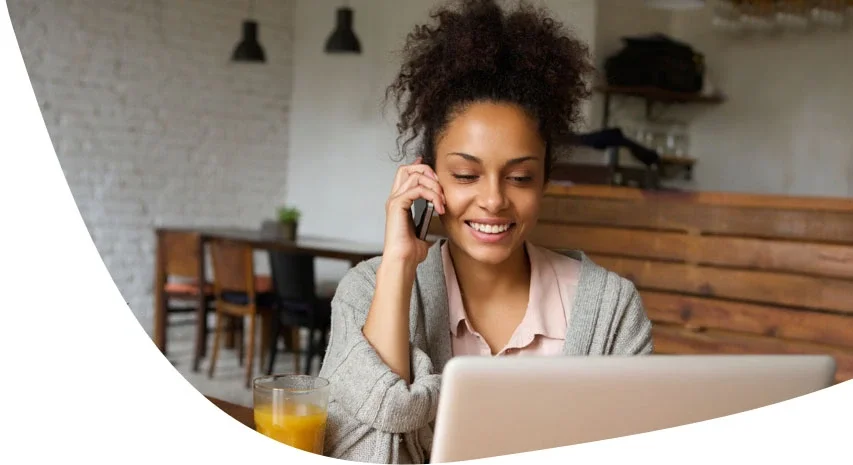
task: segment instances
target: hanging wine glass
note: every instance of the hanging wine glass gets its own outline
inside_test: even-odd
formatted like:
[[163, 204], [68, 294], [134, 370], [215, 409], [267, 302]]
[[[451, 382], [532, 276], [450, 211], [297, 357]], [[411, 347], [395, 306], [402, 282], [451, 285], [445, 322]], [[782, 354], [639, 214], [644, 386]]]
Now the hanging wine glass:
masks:
[[744, 26], [740, 19], [740, 13], [739, 4], [743, 2], [740, 0], [716, 0], [713, 4], [711, 24], [714, 29], [727, 33], [738, 33], [743, 31]]
[[761, 33], [768, 33], [776, 29], [775, 12], [775, 0], [746, 0], [742, 3], [740, 20], [748, 30]]
[[803, 32], [809, 29], [811, 24], [809, 16], [809, 5], [812, 0], [777, 0], [776, 5], [776, 20], [780, 27], [788, 31]]
[[811, 10], [811, 14], [812, 20], [821, 25], [837, 29], [843, 27], [845, 24], [846, 11], [849, 7], [847, 0], [816, 0], [814, 6]]

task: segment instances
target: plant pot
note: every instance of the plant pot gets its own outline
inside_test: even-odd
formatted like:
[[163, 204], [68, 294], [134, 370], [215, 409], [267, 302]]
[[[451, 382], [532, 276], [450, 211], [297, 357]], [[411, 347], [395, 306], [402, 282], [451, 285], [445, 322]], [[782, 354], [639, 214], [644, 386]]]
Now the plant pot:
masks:
[[286, 240], [295, 241], [297, 236], [298, 223], [292, 222], [277, 222], [277, 232], [278, 236]]

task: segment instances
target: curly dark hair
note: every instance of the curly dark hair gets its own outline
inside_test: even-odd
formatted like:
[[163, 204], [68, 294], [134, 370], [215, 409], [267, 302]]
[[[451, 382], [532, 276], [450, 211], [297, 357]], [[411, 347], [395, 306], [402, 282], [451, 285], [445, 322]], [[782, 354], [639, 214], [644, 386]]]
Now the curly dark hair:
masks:
[[546, 147], [545, 179], [549, 177], [552, 160], [552, 139], [570, 135], [581, 118], [581, 101], [589, 96], [586, 77], [593, 70], [587, 46], [564, 29], [563, 25], [551, 18], [544, 8], [536, 8], [522, 0], [515, 11], [506, 12], [493, 0], [462, 0], [456, 9], [447, 3], [429, 16], [438, 23], [434, 25], [418, 25], [408, 36], [402, 52], [403, 64], [396, 78], [386, 91], [386, 100], [393, 94], [400, 117], [397, 127], [401, 155], [404, 159], [409, 144], [420, 137], [417, 153], [423, 157], [423, 162], [435, 168], [435, 143], [452, 117], [471, 103], [485, 101], [517, 104], [538, 122], [539, 130]]

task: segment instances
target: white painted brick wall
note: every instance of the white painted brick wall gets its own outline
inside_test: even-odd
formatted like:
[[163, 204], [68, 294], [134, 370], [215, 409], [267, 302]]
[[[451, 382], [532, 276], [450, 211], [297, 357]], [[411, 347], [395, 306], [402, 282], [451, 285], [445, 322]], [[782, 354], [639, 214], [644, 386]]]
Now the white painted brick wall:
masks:
[[249, 3], [223, 0], [8, 0], [9, 12], [48, 131], [81, 214], [116, 284], [147, 331], [152, 328], [153, 302], [154, 226], [187, 224], [257, 226], [265, 218], [271, 217], [285, 195], [292, 74], [292, 0], [257, 2], [254, 16], [260, 23], [259, 37], [269, 61], [262, 65], [237, 65], [227, 61], [239, 37]]

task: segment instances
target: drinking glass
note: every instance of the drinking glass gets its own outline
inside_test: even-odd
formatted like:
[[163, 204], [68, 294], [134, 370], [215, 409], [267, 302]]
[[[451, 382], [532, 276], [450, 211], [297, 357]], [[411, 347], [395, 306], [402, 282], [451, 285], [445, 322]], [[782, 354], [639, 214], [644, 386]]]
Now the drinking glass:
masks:
[[315, 376], [292, 374], [279, 374], [255, 378], [253, 385], [254, 413], [255, 429], [262, 434], [290, 446], [309, 452], [322, 455], [325, 436], [329, 390], [330, 383], [325, 379]]

